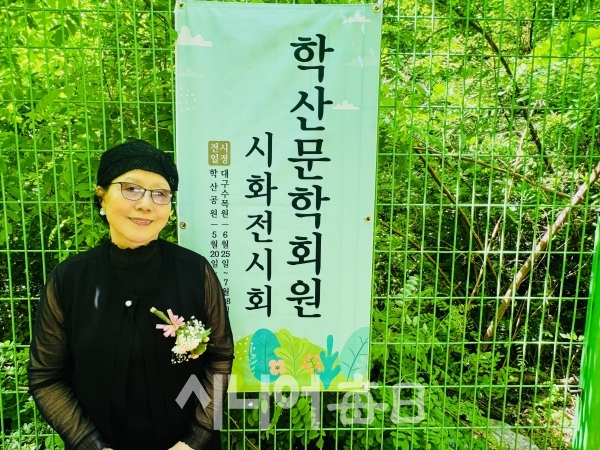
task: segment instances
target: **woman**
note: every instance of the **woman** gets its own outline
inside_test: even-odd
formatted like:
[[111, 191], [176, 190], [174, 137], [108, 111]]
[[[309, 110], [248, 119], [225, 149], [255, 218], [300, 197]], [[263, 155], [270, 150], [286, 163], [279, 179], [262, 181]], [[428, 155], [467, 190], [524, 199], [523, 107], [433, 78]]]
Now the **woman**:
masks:
[[[178, 187], [178, 171], [169, 157], [145, 141], [133, 141], [111, 148], [102, 155], [98, 172], [96, 193], [100, 214], [109, 224], [111, 241], [61, 262], [50, 275], [40, 299], [30, 354], [29, 389], [42, 415], [64, 440], [67, 448], [76, 450], [101, 449], [127, 450], [208, 449], [219, 448], [218, 433], [212, 433], [215, 409], [219, 412], [233, 358], [233, 339], [220, 284], [210, 265], [202, 256], [158, 238], [170, 215], [172, 194]], [[164, 335], [157, 325], [165, 324], [149, 310], [154, 307], [188, 320], [194, 317], [211, 330], [207, 351], [200, 357], [177, 364], [172, 361], [175, 337]], [[193, 374], [199, 379], [212, 402], [202, 405], [193, 394], [182, 408], [175, 400]]]

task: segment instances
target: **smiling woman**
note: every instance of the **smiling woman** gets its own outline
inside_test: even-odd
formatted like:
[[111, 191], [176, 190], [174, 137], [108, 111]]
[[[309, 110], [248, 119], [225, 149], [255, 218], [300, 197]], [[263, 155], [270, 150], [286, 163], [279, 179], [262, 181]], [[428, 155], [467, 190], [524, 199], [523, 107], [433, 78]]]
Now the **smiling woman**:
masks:
[[[224, 382], [231, 371], [233, 355], [233, 339], [221, 286], [211, 266], [201, 255], [159, 239], [159, 234], [168, 221], [173, 193], [178, 188], [178, 173], [173, 161], [162, 152], [144, 141], [132, 141], [108, 150], [102, 156], [98, 172], [96, 203], [110, 230], [110, 241], [59, 264], [50, 275], [41, 297], [31, 346], [29, 374], [30, 391], [41, 413], [63, 438], [67, 449], [121, 450], [212, 449], [220, 448], [218, 433], [212, 432], [215, 415], [219, 413], [226, 387]], [[185, 364], [173, 364], [173, 349], [184, 330], [209, 330], [207, 351], [199, 357], [191, 354]], [[175, 400], [191, 376], [196, 376], [212, 401], [205, 408], [195, 399], [180, 408]], [[178, 319], [174, 333], [163, 336], [159, 330], [166, 326], [150, 311], [155, 307]]]
[[137, 248], [157, 239], [160, 232], [167, 223], [171, 209], [171, 202], [172, 194], [169, 184], [163, 176], [149, 171], [137, 169], [126, 172], [115, 179], [106, 190], [99, 185], [96, 190], [96, 194], [100, 199], [101, 210], [109, 223], [112, 242], [120, 248]]

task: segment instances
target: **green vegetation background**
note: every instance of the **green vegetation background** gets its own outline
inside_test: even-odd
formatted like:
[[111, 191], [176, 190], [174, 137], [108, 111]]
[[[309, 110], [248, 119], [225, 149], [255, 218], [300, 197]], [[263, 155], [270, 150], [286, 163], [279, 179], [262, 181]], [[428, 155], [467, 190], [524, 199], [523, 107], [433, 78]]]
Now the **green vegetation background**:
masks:
[[[229, 412], [224, 438], [231, 448], [310, 448], [455, 449], [514, 448], [513, 443], [499, 441], [492, 429], [499, 419], [543, 449], [570, 449], [587, 301], [600, 170], [598, 119], [600, 64], [600, 6], [596, 0], [412, 0], [399, 2], [384, 0], [376, 231], [371, 342], [371, 379], [382, 387], [371, 391], [375, 401], [394, 404], [394, 383], [419, 382], [426, 386], [424, 423], [391, 423], [391, 411], [375, 411], [371, 425], [344, 426], [335, 411], [316, 411], [304, 397], [291, 409], [272, 404], [273, 423], [268, 431], [258, 432], [258, 410]], [[173, 151], [173, 4], [162, 0], [6, 0], [0, 7], [0, 343], [1, 415], [2, 449], [63, 447], [37, 413], [26, 391], [26, 363], [36, 305], [45, 277], [61, 258], [96, 245], [108, 233], [90, 205], [99, 152], [125, 139], [145, 138], [165, 150]], [[176, 240], [175, 216], [164, 232], [167, 239]], [[405, 405], [396, 413], [405, 418], [417, 414]], [[342, 400], [334, 394], [324, 394], [322, 405]], [[323, 431], [309, 430], [317, 412]]]

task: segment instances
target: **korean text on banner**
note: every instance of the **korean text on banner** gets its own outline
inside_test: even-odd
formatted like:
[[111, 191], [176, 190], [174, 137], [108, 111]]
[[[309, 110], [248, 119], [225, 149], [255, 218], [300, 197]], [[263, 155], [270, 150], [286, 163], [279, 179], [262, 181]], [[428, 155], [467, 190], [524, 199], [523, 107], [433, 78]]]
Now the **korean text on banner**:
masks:
[[277, 383], [320, 390], [347, 390], [367, 382], [372, 264], [381, 14], [374, 5], [293, 5], [226, 3], [187, 1], [176, 8], [176, 126], [177, 160], [181, 178], [178, 206], [180, 244], [204, 254], [223, 284], [236, 344], [231, 391], [260, 391], [261, 385]]

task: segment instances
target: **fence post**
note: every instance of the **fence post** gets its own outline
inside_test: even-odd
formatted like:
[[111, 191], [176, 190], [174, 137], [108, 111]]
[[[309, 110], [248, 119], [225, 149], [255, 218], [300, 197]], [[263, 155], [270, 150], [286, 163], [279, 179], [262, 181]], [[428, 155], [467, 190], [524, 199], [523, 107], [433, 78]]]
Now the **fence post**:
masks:
[[574, 435], [573, 450], [579, 450], [600, 449], [600, 428], [597, 421], [600, 415], [600, 293], [600, 210], [597, 222], [594, 255], [592, 270], [590, 294], [587, 313], [581, 371], [581, 380], [582, 392], [579, 402], [577, 412], [576, 431]]

